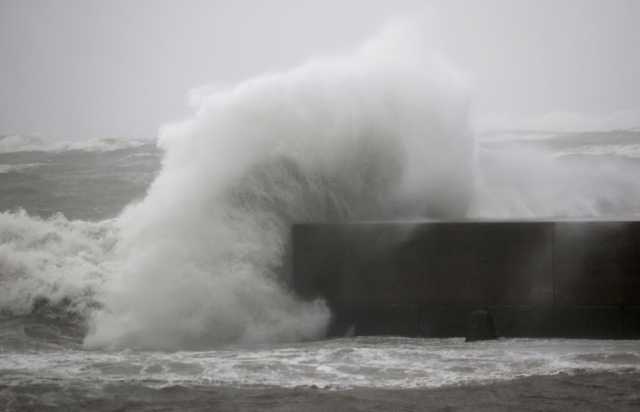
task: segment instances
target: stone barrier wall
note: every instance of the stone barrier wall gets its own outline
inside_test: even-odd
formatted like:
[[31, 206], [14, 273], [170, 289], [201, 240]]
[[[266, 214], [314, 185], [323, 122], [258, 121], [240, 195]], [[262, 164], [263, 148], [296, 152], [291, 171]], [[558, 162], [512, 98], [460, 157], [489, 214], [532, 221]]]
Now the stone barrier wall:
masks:
[[390, 335], [436, 337], [464, 336], [468, 316], [473, 310], [484, 309], [492, 313], [500, 334], [505, 337], [553, 337], [613, 339], [640, 338], [640, 222], [616, 221], [464, 221], [409, 224], [401, 223], [341, 224], [299, 224], [292, 227], [293, 255], [293, 288], [303, 299], [324, 298], [334, 314], [329, 334], [337, 336], [352, 332], [358, 335]]

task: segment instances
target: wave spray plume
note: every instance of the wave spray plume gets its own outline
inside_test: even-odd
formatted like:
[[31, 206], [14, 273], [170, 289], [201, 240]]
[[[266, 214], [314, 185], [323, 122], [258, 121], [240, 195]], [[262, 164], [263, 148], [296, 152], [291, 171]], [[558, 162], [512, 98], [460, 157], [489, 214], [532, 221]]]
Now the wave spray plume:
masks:
[[402, 24], [395, 24], [350, 57], [316, 59], [287, 73], [268, 74], [202, 98], [195, 118], [162, 128], [159, 143], [166, 151], [162, 170], [143, 201], [128, 208], [118, 220], [121, 238], [117, 252], [123, 261], [120, 270], [108, 283], [104, 309], [95, 314], [84, 346], [88, 348], [120, 348], [197, 349], [232, 343], [244, 344], [317, 339], [324, 335], [331, 314], [323, 302], [302, 302], [289, 288], [290, 225], [299, 222], [338, 222], [406, 216], [464, 216], [472, 199], [474, 146], [468, 123], [468, 99], [464, 78], [442, 59], [414, 45], [412, 31]]

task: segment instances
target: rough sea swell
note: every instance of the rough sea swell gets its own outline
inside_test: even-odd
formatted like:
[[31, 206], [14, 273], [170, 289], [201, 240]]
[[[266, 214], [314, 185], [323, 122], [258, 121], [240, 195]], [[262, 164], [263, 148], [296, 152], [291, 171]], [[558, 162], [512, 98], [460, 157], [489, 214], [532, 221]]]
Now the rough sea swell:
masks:
[[[552, 340], [512, 340], [464, 345], [459, 339], [348, 338], [321, 341], [331, 315], [323, 302], [302, 302], [290, 289], [290, 227], [292, 223], [467, 217], [504, 218], [603, 217], [640, 218], [640, 130], [597, 133], [471, 133], [468, 116], [469, 102], [465, 78], [440, 57], [424, 52], [401, 26], [394, 26], [349, 57], [317, 59], [289, 72], [269, 74], [199, 98], [198, 114], [186, 122], [163, 127], [158, 142], [113, 140], [46, 144], [32, 135], [0, 138], [0, 366], [0, 402], [23, 406], [39, 395], [36, 405], [46, 405], [48, 392], [62, 410], [78, 396], [119, 398], [123, 391], [145, 399], [148, 390], [171, 387], [202, 388], [183, 394], [185, 399], [203, 388], [290, 388], [301, 387], [406, 389], [507, 380], [522, 376], [609, 371], [618, 373], [640, 370], [637, 342], [612, 342]], [[592, 379], [617, 380], [607, 374]]]
[[[559, 136], [553, 134], [485, 135], [476, 142], [468, 124], [468, 96], [465, 78], [438, 55], [424, 53], [405, 26], [395, 25], [348, 57], [317, 59], [291, 71], [266, 75], [199, 98], [198, 114], [184, 123], [164, 126], [158, 142], [161, 154], [148, 142], [101, 141], [82, 144], [43, 144], [34, 136], [3, 138], [4, 156], [16, 165], [7, 165], [5, 185], [13, 204], [46, 216], [54, 212], [37, 205], [51, 205], [62, 197], [61, 213], [101, 218], [139, 197], [116, 218], [99, 222], [71, 221], [60, 215], [45, 220], [19, 212], [3, 214], [0, 223], [1, 310], [15, 314], [29, 313], [37, 302], [64, 303], [64, 309], [86, 320], [90, 328], [83, 345], [87, 348], [203, 349], [231, 343], [247, 344], [321, 339], [331, 314], [322, 302], [302, 302], [289, 290], [289, 231], [292, 223], [454, 217], [529, 217], [638, 216], [640, 209], [640, 175], [633, 151], [595, 154], [584, 147], [628, 147], [639, 134], [631, 130], [621, 139], [614, 134]], [[40, 199], [34, 193], [36, 186], [57, 188]], [[141, 197], [156, 169], [162, 153], [161, 171]], [[84, 178], [85, 192], [78, 189]]]

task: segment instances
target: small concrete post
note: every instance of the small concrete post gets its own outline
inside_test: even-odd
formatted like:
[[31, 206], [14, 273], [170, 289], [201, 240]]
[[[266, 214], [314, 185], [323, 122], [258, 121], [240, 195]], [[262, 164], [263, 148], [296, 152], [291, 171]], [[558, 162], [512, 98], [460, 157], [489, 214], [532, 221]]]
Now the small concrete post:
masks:
[[476, 310], [469, 315], [465, 339], [465, 342], [469, 342], [498, 339], [498, 335], [496, 329], [491, 312], [484, 310]]

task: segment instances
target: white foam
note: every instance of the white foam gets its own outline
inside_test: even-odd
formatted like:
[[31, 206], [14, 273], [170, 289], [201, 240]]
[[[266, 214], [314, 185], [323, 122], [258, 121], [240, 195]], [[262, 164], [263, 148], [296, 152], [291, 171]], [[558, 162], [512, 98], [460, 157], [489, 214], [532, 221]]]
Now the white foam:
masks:
[[145, 352], [131, 351], [109, 352], [72, 350], [55, 352], [0, 354], [0, 366], [13, 372], [0, 376], [0, 384], [9, 380], [14, 383], [37, 376], [39, 380], [91, 381], [99, 383], [125, 382], [158, 387], [173, 385], [242, 387], [269, 386], [293, 388], [298, 386], [334, 389], [346, 389], [356, 387], [383, 388], [427, 388], [464, 384], [479, 384], [528, 376], [537, 376], [564, 373], [609, 371], [614, 372], [640, 371], [640, 355], [637, 342], [552, 339], [519, 339], [466, 343], [461, 339], [417, 339], [382, 337], [371, 338], [360, 337], [272, 347], [244, 348], [235, 347], [213, 351], [191, 352]]
[[89, 152], [106, 152], [131, 148], [136, 148], [148, 144], [152, 144], [156, 141], [148, 139], [95, 139], [80, 141], [47, 141], [39, 136], [30, 134], [18, 134], [0, 137], [0, 153], [35, 152], [47, 152], [56, 153], [75, 150]]
[[115, 269], [113, 250], [117, 240], [117, 229], [112, 220], [96, 223], [66, 220], [61, 214], [48, 219], [32, 218], [23, 211], [15, 213], [5, 212], [0, 214], [0, 310], [5, 310], [17, 314], [28, 314], [37, 298], [43, 298], [54, 304], [62, 302], [66, 297], [69, 301], [68, 309], [87, 315], [99, 300], [102, 285]]
[[569, 149], [558, 153], [558, 156], [574, 155], [578, 154], [583, 155], [600, 156], [604, 155], [633, 158], [640, 158], [640, 144], [631, 144], [629, 145], [584, 145]]
[[0, 164], [0, 173], [20, 172], [24, 170], [29, 170], [37, 168], [44, 166], [47, 166], [47, 164], [41, 163], [30, 163], [28, 164], [8, 165], [4, 164]]

